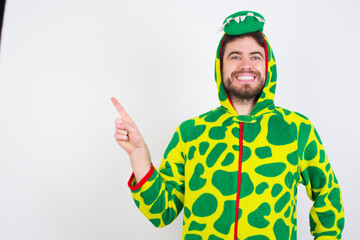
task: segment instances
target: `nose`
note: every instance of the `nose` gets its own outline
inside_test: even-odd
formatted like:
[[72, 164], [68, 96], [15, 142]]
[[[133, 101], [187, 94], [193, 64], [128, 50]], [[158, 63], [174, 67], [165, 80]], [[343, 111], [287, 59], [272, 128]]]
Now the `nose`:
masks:
[[246, 71], [253, 70], [252, 66], [249, 60], [248, 59], [244, 59], [241, 61], [240, 68], [242, 71]]
[[245, 71], [252, 70], [252, 67], [249, 65], [242, 65], [241, 68], [241, 70]]
[[253, 70], [252, 66], [250, 64], [246, 63], [245, 63], [241, 65], [240, 68], [242, 71], [246, 71]]

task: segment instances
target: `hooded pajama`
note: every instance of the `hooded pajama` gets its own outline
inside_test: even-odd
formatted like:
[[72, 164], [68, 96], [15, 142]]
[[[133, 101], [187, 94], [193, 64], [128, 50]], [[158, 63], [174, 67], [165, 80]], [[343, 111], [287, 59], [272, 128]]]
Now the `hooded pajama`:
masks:
[[[297, 188], [300, 183], [304, 185], [310, 199], [314, 201], [310, 214], [311, 234], [318, 240], [340, 239], [344, 224], [344, 214], [339, 185], [328, 159], [318, 133], [307, 117], [298, 113], [274, 105], [274, 100], [277, 78], [275, 57], [267, 39], [263, 33], [267, 69], [265, 86], [254, 108], [249, 116], [238, 115], [233, 106], [222, 82], [219, 57], [222, 44], [221, 38], [216, 55], [215, 76], [220, 104], [218, 108], [191, 119], [185, 121], [178, 126], [165, 152], [159, 169], [153, 167], [140, 182], [136, 183], [133, 174], [129, 180], [129, 186], [136, 205], [155, 227], [162, 227], [171, 223], [184, 208], [183, 234], [182, 240], [218, 240], [223, 239], [256, 240], [280, 240], [297, 239], [296, 233], [297, 229], [296, 218]], [[233, 14], [224, 20], [224, 31], [231, 36], [249, 32], [262, 31], [265, 19], [256, 12], [243, 11]]]

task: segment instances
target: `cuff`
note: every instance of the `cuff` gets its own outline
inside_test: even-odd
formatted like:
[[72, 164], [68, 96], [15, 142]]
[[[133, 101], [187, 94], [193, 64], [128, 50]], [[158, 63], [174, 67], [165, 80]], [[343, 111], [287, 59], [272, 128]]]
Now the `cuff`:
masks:
[[128, 188], [129, 186], [130, 190], [135, 191], [139, 190], [144, 184], [144, 183], [148, 181], [152, 175], [155, 169], [153, 165], [151, 165], [151, 167], [147, 174], [143, 177], [139, 183], [136, 183], [135, 177], [133, 172], [129, 179], [128, 184]]

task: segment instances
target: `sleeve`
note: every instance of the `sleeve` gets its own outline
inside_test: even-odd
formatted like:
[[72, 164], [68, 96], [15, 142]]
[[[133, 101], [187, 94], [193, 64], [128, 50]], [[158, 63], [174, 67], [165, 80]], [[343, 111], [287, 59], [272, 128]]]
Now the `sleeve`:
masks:
[[157, 227], [163, 227], [171, 223], [176, 218], [183, 208], [184, 194], [184, 164], [183, 143], [180, 138], [179, 128], [177, 128], [165, 152], [159, 170], [159, 172], [153, 165], [145, 177], [137, 184], [133, 173], [128, 183], [133, 198], [136, 205], [139, 209], [152, 224]]
[[344, 220], [344, 213], [342, 201], [342, 198], [338, 181], [332, 169], [319, 136], [311, 122], [300, 123], [299, 131], [298, 148], [299, 151], [301, 183], [305, 186], [307, 194], [314, 203], [309, 213], [311, 234], [314, 236], [314, 239], [319, 240], [341, 239], [345, 221]]

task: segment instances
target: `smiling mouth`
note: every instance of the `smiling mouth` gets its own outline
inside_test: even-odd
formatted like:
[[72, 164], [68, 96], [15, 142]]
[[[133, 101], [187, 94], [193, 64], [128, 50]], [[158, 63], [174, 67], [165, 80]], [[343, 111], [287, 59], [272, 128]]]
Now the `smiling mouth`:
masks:
[[236, 78], [241, 81], [245, 81], [254, 80], [255, 78], [255, 76], [240, 76], [236, 77]]

